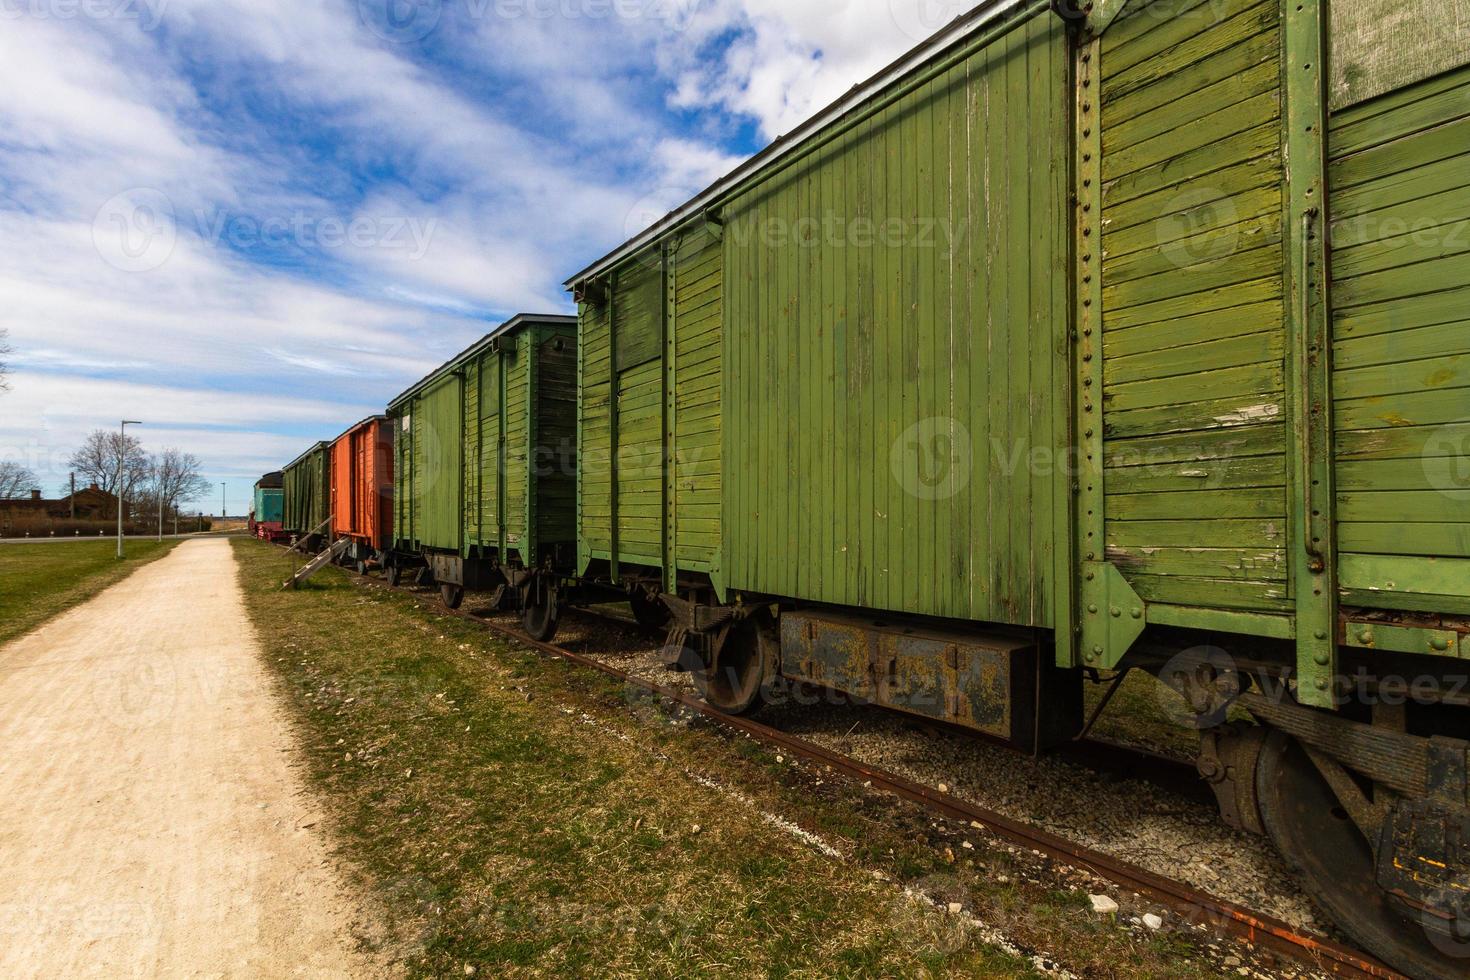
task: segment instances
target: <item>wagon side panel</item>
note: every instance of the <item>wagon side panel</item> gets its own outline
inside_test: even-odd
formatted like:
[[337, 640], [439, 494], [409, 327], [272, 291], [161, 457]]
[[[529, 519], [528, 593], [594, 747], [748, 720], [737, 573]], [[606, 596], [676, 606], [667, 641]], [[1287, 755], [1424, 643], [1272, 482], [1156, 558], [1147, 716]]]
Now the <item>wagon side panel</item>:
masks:
[[1065, 503], [1066, 408], [1067, 294], [1056, 282], [1067, 265], [1068, 50], [1065, 26], [1048, 13], [1005, 33], [932, 80], [910, 86], [888, 106], [734, 200], [726, 215], [724, 489], [723, 525], [726, 571], [731, 588], [840, 604], [965, 619], [1047, 627], [1056, 622], [1058, 501]]
[[[1333, 293], [1332, 375], [1340, 580], [1344, 602], [1358, 607], [1470, 615], [1470, 68], [1459, 67], [1335, 112], [1330, 126]], [[1426, 6], [1419, 33], [1398, 17], [1393, 24], [1419, 40], [1394, 46], [1413, 52], [1405, 62], [1387, 63], [1368, 23], [1356, 24], [1361, 33], [1338, 39], [1335, 54], [1352, 71], [1341, 75], [1338, 92], [1343, 101], [1425, 72], [1419, 58], [1470, 60], [1470, 46], [1447, 51], [1431, 43], [1437, 32], [1454, 28], [1454, 19]]]
[[530, 369], [534, 372], [533, 392], [536, 436], [531, 458], [531, 478], [534, 485], [536, 560], [540, 564], [552, 555], [548, 549], [569, 547], [576, 541], [576, 328], [557, 326], [527, 332], [532, 344]]

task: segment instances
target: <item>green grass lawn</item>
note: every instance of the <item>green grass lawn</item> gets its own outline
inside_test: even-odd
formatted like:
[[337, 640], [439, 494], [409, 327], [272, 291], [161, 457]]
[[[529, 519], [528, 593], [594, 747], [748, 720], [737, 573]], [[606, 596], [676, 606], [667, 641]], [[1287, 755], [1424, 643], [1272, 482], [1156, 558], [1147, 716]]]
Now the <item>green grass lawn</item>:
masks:
[[[1087, 884], [965, 826], [938, 823], [917, 808], [803, 765], [704, 721], [671, 716], [598, 673], [533, 653], [439, 610], [431, 597], [363, 585], [330, 567], [297, 592], [279, 588], [294, 563], [278, 549], [243, 539], [234, 543], [246, 600], [297, 734], [305, 766], [363, 914], [355, 929], [364, 948], [414, 976], [1035, 976], [1025, 950], [1047, 950], [1080, 976], [1214, 976], [1180, 935], [1132, 932], [1090, 909]], [[1004, 952], [976, 921], [1002, 931], [1016, 945]]]
[[26, 634], [54, 616], [92, 597], [102, 590], [126, 577], [142, 565], [166, 555], [179, 541], [129, 540], [125, 545], [126, 558], [120, 562], [116, 557], [116, 539], [64, 543], [0, 544], [0, 644]]

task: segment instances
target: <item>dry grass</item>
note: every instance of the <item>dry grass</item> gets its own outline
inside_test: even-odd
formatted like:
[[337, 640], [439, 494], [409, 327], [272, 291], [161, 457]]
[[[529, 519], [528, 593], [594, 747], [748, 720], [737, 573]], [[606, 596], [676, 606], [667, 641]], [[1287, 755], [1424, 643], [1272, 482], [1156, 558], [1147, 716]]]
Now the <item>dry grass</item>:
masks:
[[[296, 593], [278, 589], [292, 564], [279, 549], [244, 539], [234, 544], [251, 612], [296, 721], [311, 777], [326, 801], [333, 832], [368, 901], [363, 936], [413, 975], [862, 976], [1029, 976], [1038, 972], [1027, 957], [1000, 950], [976, 918], [1005, 933], [1020, 950], [1045, 947], [1081, 976], [1213, 976], [1178, 937], [1127, 931], [1089, 911], [1086, 880], [963, 827], [937, 825], [913, 807], [800, 766], [706, 722], [675, 717], [626, 693], [605, 677], [500, 641], [472, 623], [439, 614], [429, 599], [357, 584], [333, 568]], [[965, 910], [954, 916], [910, 895], [915, 891]], [[820, 845], [772, 822], [776, 815], [817, 836]]]

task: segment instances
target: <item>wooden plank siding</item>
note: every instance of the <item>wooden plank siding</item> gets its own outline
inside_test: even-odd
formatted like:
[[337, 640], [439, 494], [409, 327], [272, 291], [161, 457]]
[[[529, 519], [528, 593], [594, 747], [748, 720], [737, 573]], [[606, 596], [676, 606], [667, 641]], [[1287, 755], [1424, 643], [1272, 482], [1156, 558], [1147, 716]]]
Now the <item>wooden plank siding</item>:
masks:
[[575, 327], [532, 322], [499, 339], [497, 348], [486, 348], [463, 362], [466, 390], [463, 426], [465, 453], [465, 552], [476, 556], [538, 565], [545, 546], [570, 546], [575, 539]]
[[1288, 611], [1286, 331], [1283, 296], [1282, 38], [1278, 0], [1168, 3], [1168, 16], [1156, 16], [1155, 5], [1135, 0], [1103, 38], [1101, 57], [1104, 509], [1107, 555], [1145, 601], [1228, 609]]
[[581, 351], [578, 510], [578, 563], [583, 571], [592, 560], [616, 558], [619, 565], [661, 572], [675, 568], [708, 576], [718, 570], [721, 545], [722, 447], [721, 388], [725, 313], [723, 287], [725, 272], [720, 239], [710, 228], [688, 228], [620, 268], [603, 303], [581, 303], [579, 343]]
[[1057, 594], [1070, 588], [1053, 515], [1071, 493], [1064, 460], [1068, 419], [1056, 393], [1068, 390], [1067, 216], [1069, 56], [1064, 25], [1048, 14], [1022, 24], [732, 200], [724, 210], [724, 572], [730, 588], [803, 600], [953, 618], [1043, 627], [1055, 623]]
[[544, 561], [549, 547], [560, 546], [570, 553], [576, 538], [575, 508], [576, 466], [576, 328], [570, 326], [537, 328], [527, 338], [533, 375], [534, 437], [531, 443], [531, 478], [535, 501], [533, 511], [536, 563]]
[[1470, 581], [1470, 68], [1462, 68], [1333, 115], [1329, 139], [1332, 213], [1333, 339], [1338, 532], [1344, 602], [1380, 608], [1470, 613], [1465, 584]]
[[[310, 534], [331, 517], [330, 459], [331, 453], [328, 443], [320, 443], [283, 469], [283, 529], [288, 532]], [[331, 536], [331, 528], [321, 530], [321, 534]]]
[[724, 266], [720, 242], [706, 229], [686, 233], [673, 250], [675, 363], [676, 378], [672, 422], [673, 497], [677, 567], [707, 572], [718, 565], [721, 540], [721, 507], [723, 482], [721, 404]]

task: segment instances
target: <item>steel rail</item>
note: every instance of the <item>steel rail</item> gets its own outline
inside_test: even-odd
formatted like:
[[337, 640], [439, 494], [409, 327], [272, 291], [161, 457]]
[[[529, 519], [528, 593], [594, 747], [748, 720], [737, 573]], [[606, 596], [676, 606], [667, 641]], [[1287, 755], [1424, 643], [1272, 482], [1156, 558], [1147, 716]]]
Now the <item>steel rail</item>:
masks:
[[[1083, 868], [1109, 881], [1172, 908], [1192, 924], [1203, 924], [1255, 945], [1264, 946], [1334, 976], [1402, 980], [1409, 978], [1365, 953], [1327, 938], [1304, 934], [1279, 919], [1257, 913], [1141, 867], [1069, 841], [1064, 838], [880, 768], [863, 763], [752, 719], [728, 715], [688, 694], [659, 685], [554, 644], [535, 640], [519, 630], [472, 615], [471, 611], [439, 608], [439, 613], [457, 616], [529, 648], [595, 670], [665, 701], [675, 703], [731, 729], [889, 793], [956, 820], [978, 824], [1003, 839], [1069, 865]], [[387, 584], [344, 568], [353, 577], [379, 585]], [[396, 588], [408, 594], [406, 585]]]

